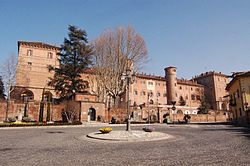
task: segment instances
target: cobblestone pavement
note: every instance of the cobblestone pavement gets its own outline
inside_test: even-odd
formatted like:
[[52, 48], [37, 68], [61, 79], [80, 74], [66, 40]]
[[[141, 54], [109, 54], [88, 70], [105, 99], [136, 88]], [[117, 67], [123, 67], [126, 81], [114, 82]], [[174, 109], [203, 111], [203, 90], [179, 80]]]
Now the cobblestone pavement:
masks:
[[[237, 127], [218, 125], [155, 125], [156, 131], [172, 135], [177, 139], [169, 139], [157, 141], [145, 142], [119, 142], [95, 140], [85, 137], [85, 139], [78, 138], [93, 132], [98, 131], [99, 127], [75, 127], [53, 128], [32, 128], [4, 130], [0, 130], [0, 165], [40, 165], [66, 165], [121, 165], [194, 165], [223, 165], [227, 166], [244, 165], [250, 165], [250, 132], [249, 128]], [[125, 130], [125, 126], [113, 127], [113, 131]], [[143, 126], [133, 126], [132, 129], [140, 130]]]

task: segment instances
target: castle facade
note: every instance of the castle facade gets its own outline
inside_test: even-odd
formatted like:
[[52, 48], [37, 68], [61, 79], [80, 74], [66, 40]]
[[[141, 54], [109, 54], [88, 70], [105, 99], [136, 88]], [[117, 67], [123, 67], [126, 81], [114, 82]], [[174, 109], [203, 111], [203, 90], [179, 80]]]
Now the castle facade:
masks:
[[[228, 81], [226, 75], [220, 74], [202, 75], [191, 80], [179, 79], [177, 77], [177, 67], [165, 67], [165, 77], [145, 74], [137, 74], [135, 81], [130, 88], [130, 94], [131, 106], [145, 106], [149, 105], [164, 108], [170, 108], [174, 105], [178, 108], [172, 113], [191, 114], [197, 114], [197, 108], [199, 107], [201, 99], [204, 95], [211, 100], [214, 109], [226, 109], [223, 104], [223, 98], [226, 94], [225, 88]], [[50, 65], [58, 67], [59, 63], [57, 54], [60, 50], [59, 47], [39, 42], [30, 42], [18, 41], [18, 62], [16, 76], [16, 87], [11, 95], [17, 99], [23, 100], [23, 97], [28, 97], [28, 100], [40, 101], [42, 96], [43, 89], [45, 89], [46, 93], [54, 98], [58, 98], [53, 89], [54, 88], [48, 86], [49, 77], [53, 77], [53, 73], [48, 71], [47, 65]], [[96, 96], [98, 89], [95, 78], [92, 72], [82, 73], [84, 79], [88, 81], [90, 85], [88, 90], [89, 96]], [[91, 100], [99, 100], [95, 97], [90, 98], [84, 97], [78, 100], [88, 101]], [[212, 86], [213, 92], [210, 91]]]

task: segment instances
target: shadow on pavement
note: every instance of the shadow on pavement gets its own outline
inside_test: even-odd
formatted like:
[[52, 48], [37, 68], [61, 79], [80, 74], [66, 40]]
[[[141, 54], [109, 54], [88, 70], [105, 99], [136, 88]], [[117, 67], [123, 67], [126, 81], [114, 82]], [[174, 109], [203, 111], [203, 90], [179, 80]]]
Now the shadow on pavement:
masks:
[[231, 125], [230, 128], [215, 128], [203, 129], [206, 131], [217, 131], [215, 130], [220, 131], [218, 130], [223, 131], [227, 131], [234, 132], [242, 136], [244, 136], [248, 138], [249, 140], [250, 138], [250, 126], [237, 126]]
[[46, 133], [54, 134], [57, 133], [62, 134], [60, 133], [64, 133], [66, 132], [58, 131], [47, 131]]

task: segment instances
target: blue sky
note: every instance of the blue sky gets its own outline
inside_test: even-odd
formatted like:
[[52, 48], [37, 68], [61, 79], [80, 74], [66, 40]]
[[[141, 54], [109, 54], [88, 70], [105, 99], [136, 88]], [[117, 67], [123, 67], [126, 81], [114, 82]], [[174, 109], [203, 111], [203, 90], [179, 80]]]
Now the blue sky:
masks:
[[234, 71], [250, 70], [250, 0], [60, 0], [56, 1], [48, 0], [0, 0], [0, 63], [13, 53], [17, 54], [17, 40], [30, 41], [38, 41], [58, 45], [62, 44], [64, 37], [67, 37], [67, 26], [70, 24], [86, 30], [88, 34], [89, 42], [98, 37], [105, 29], [131, 25], [142, 35], [147, 45], [149, 56], [149, 61], [145, 67], [143, 72], [159, 75], [164, 75], [164, 68], [168, 66], [177, 66], [177, 77], [183, 77], [188, 79], [203, 72], [210, 71], [216, 71], [228, 74]]

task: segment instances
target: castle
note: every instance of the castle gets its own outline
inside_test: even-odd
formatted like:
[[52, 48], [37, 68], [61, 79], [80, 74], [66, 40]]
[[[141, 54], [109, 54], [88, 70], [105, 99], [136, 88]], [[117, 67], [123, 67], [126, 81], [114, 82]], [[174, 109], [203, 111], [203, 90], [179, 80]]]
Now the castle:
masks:
[[[228, 82], [228, 77], [222, 73], [210, 72], [204, 73], [190, 80], [180, 79], [177, 78], [177, 68], [172, 66], [165, 68], [165, 77], [145, 74], [146, 73], [137, 74], [135, 81], [131, 86], [129, 91], [131, 102], [131, 106], [139, 107], [148, 106], [152, 106], [168, 110], [175, 104], [177, 109], [172, 114], [197, 114], [201, 99], [205, 95], [213, 110], [228, 110], [228, 101], [223, 97], [227, 95], [225, 88]], [[59, 47], [39, 42], [32, 42], [18, 41], [18, 62], [16, 76], [16, 85], [15, 89], [11, 94], [12, 98], [20, 101], [28, 100], [40, 101], [43, 93], [43, 89], [45, 89], [45, 96], [50, 96], [56, 101], [57, 96], [52, 87], [49, 87], [47, 84], [49, 77], [53, 77], [53, 73], [49, 72], [47, 67], [48, 65], [59, 66], [58, 57], [57, 53], [60, 51]], [[95, 96], [95, 92], [97, 88], [96, 82], [90, 71], [82, 74], [83, 78], [89, 82], [90, 86], [88, 90], [88, 95], [78, 97], [78, 101], [93, 102], [97, 102], [97, 98]]]

